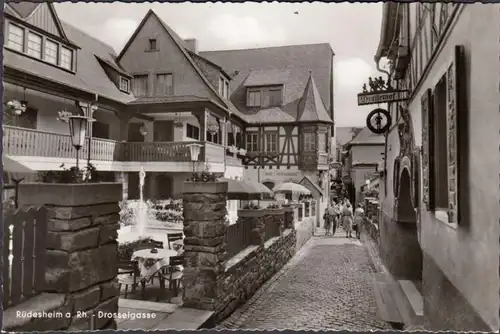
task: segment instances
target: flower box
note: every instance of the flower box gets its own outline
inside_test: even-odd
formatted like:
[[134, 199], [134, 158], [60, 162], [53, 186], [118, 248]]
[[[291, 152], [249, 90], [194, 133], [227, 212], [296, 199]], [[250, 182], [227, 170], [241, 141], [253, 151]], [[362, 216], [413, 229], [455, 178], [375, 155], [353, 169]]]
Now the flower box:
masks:
[[272, 209], [267, 208], [265, 209], [266, 215], [283, 215], [285, 211], [283, 208], [270, 208]]
[[262, 217], [266, 214], [266, 210], [262, 209], [241, 209], [239, 210], [238, 211], [238, 217], [248, 218], [253, 217]]
[[75, 183], [71, 184], [55, 183], [24, 183], [19, 184], [19, 196], [18, 200], [20, 205], [46, 205], [69, 206], [80, 206], [119, 202], [122, 200], [122, 183], [107, 182], [105, 183]]

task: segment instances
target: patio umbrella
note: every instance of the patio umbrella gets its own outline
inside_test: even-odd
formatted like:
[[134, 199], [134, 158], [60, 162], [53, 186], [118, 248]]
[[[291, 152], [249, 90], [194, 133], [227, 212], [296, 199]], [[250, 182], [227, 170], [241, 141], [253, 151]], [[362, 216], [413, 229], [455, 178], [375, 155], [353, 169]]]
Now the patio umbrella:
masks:
[[272, 198], [273, 196], [273, 192], [268, 187], [261, 183], [257, 182], [253, 182], [249, 181], [251, 182], [245, 182], [247, 183], [256, 189], [257, 192], [263, 195], [264, 198]]
[[15, 173], [33, 173], [36, 172], [8, 156], [2, 154], [3, 170], [4, 172]]
[[303, 186], [299, 184], [291, 182], [287, 182], [278, 185], [273, 188], [273, 192], [278, 193], [290, 193], [304, 195], [309, 195], [311, 194], [310, 190]]
[[257, 200], [262, 198], [264, 194], [268, 194], [272, 192], [268, 188], [263, 185], [261, 185], [267, 189], [262, 189], [253, 183], [249, 183], [244, 181], [225, 178], [219, 178], [218, 181], [228, 183], [228, 200]]

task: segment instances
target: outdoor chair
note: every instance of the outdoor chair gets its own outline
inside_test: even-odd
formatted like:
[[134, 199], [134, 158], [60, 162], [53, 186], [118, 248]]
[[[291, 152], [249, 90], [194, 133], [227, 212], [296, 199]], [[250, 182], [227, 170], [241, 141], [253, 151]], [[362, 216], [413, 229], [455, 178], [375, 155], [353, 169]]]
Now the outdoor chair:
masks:
[[167, 234], [168, 245], [169, 249], [172, 249], [171, 242], [178, 240], [182, 240], [183, 238], [183, 233], [169, 233], [171, 234]]
[[[180, 288], [181, 282], [183, 276], [183, 272], [184, 256], [172, 256], [169, 260], [168, 270], [166, 274], [162, 273], [160, 275], [160, 287], [165, 288], [165, 281], [169, 281], [169, 291], [173, 291], [175, 296], [177, 296]], [[171, 297], [168, 301], [170, 302]]]
[[135, 293], [137, 285], [140, 283], [142, 287], [142, 295], [144, 298], [145, 291], [145, 287], [146, 283], [140, 276], [140, 272], [137, 261], [118, 261], [118, 275], [119, 291], [121, 292], [122, 286], [125, 286], [125, 292], [124, 297], [127, 298], [128, 292], [128, 287], [131, 286], [131, 292]]

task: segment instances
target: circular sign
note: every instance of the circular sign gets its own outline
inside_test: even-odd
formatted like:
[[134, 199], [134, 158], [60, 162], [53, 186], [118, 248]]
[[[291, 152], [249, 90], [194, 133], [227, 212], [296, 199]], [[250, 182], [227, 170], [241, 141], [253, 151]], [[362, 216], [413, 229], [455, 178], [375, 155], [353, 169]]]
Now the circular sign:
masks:
[[382, 134], [388, 131], [391, 126], [392, 121], [390, 115], [388, 111], [380, 108], [377, 108], [370, 112], [367, 117], [366, 124], [370, 131], [376, 134]]

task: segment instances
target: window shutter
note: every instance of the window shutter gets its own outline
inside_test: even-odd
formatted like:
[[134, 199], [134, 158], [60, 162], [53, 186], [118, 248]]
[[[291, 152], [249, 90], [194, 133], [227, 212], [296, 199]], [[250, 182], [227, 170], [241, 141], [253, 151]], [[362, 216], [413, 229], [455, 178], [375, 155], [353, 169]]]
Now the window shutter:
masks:
[[447, 163], [448, 167], [448, 221], [451, 223], [459, 223], [459, 197], [460, 183], [466, 181], [461, 178], [467, 176], [461, 169], [461, 161], [467, 161], [467, 156], [463, 154], [467, 144], [465, 133], [461, 128], [467, 128], [467, 115], [465, 106], [467, 101], [465, 99], [466, 93], [465, 84], [464, 48], [461, 44], [454, 47], [454, 53], [447, 71], [447, 123], [448, 153]]
[[422, 123], [422, 175], [423, 187], [422, 200], [428, 211], [434, 210], [434, 165], [433, 161], [434, 145], [433, 111], [433, 99], [432, 90], [428, 89], [423, 95], [421, 99]]

